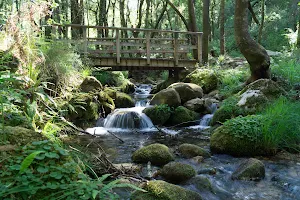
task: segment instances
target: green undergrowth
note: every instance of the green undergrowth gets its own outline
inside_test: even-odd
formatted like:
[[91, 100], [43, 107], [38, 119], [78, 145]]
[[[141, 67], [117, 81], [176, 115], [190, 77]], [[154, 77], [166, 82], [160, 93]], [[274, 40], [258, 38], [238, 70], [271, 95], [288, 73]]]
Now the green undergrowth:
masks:
[[255, 146], [269, 153], [284, 149], [293, 152], [299, 152], [300, 150], [299, 143], [300, 145], [300, 102], [289, 101], [286, 97], [281, 97], [271, 104], [262, 112], [256, 115], [249, 115], [245, 117], [240, 116], [227, 121], [223, 124], [224, 128], [223, 131], [230, 135], [234, 138], [238, 140], [245, 141], [249, 142]]
[[2, 174], [0, 174], [0, 197], [6, 199], [46, 199], [44, 200], [54, 199], [117, 199], [119, 196], [112, 191], [113, 188], [127, 187], [139, 190], [138, 188], [130, 184], [120, 183], [120, 180], [114, 180], [110, 182], [104, 182], [110, 175], [104, 175], [95, 179], [91, 179], [85, 172], [85, 165], [72, 154], [72, 152], [68, 151], [60, 146], [47, 140], [42, 141], [36, 141], [16, 150], [12, 155], [0, 160]]

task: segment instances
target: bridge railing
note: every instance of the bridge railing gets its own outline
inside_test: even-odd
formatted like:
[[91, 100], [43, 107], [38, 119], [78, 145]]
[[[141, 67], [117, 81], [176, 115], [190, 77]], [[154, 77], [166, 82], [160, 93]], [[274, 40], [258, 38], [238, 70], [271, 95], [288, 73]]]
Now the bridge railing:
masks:
[[151, 59], [163, 59], [174, 60], [175, 66], [182, 60], [195, 60], [200, 63], [202, 62], [202, 32], [190, 32], [167, 30], [146, 29], [126, 28], [91, 26], [68, 24], [70, 25], [52, 25], [52, 35], [53, 39], [63, 39], [80, 47], [80, 52], [91, 57], [110, 57], [115, 58], [117, 63], [120, 63], [122, 58], [143, 58], [147, 60], [147, 64], [150, 64]]

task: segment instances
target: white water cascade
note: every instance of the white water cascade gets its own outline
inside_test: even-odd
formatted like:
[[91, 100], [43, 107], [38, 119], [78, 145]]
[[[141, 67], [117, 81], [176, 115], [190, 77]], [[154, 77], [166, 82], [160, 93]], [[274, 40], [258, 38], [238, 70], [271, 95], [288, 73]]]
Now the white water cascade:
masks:
[[217, 109], [217, 104], [213, 103], [214, 104], [211, 104], [209, 111], [210, 109], [210, 114], [207, 114], [202, 117], [200, 121], [199, 125], [191, 126], [187, 128], [191, 129], [197, 129], [204, 130], [210, 128], [210, 126], [209, 125], [213, 117], [213, 116]]
[[148, 105], [148, 101], [150, 96], [150, 92], [153, 86], [144, 84], [139, 84], [141, 85], [137, 85], [134, 95], [134, 99], [136, 100], [135, 107], [129, 108], [123, 108], [117, 109], [112, 113], [107, 116], [100, 127], [96, 127], [87, 129], [86, 131], [92, 134], [108, 134], [110, 130], [111, 132], [129, 132], [133, 129], [137, 129], [144, 132], [151, 131], [156, 131], [152, 122], [149, 117], [148, 117], [142, 112], [146, 107]]

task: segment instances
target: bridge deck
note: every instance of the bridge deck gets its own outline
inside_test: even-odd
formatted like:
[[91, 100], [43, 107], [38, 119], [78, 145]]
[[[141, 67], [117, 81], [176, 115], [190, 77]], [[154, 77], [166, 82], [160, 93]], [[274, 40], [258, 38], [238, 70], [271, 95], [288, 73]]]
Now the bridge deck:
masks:
[[201, 43], [202, 39], [202, 32], [187, 32], [166, 30], [140, 29], [92, 26], [74, 25], [52, 25], [52, 33], [53, 39], [59, 39], [75, 45], [78, 47], [79, 53], [89, 58], [95, 67], [102, 67], [109, 68], [109, 70], [131, 70], [135, 69], [152, 70], [181, 69], [186, 67], [193, 66], [198, 62], [202, 63], [202, 47]]

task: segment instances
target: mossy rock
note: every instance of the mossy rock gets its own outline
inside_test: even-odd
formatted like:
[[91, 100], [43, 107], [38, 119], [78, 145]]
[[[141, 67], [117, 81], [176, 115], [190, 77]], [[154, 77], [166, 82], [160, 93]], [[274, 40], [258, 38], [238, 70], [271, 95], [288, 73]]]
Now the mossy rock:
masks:
[[178, 106], [172, 114], [170, 118], [167, 123], [171, 125], [176, 125], [181, 124], [187, 122], [191, 122], [197, 120], [200, 116], [199, 114], [186, 108], [182, 106]]
[[45, 139], [47, 138], [40, 133], [38, 133], [33, 130], [17, 126], [14, 127], [10, 126], [5, 126], [1, 134], [5, 134], [7, 139], [8, 140], [10, 144], [14, 145], [23, 146], [34, 141], [46, 140]]
[[166, 123], [170, 117], [172, 112], [170, 107], [168, 105], [162, 104], [163, 105], [158, 105], [151, 107], [149, 107], [143, 110], [143, 114], [144, 112], [151, 120], [154, 125], [162, 125]]
[[168, 78], [168, 79], [160, 83], [155, 86], [154, 87], [151, 91], [150, 93], [153, 94], [155, 94], [159, 92], [164, 89], [165, 89], [171, 85], [172, 84], [178, 81], [174, 78]]
[[118, 108], [125, 108], [134, 107], [135, 105], [135, 104], [132, 98], [127, 94], [121, 92], [117, 92], [116, 94], [116, 98], [114, 102], [117, 109]]
[[178, 149], [182, 156], [183, 156], [187, 158], [192, 158], [197, 156], [210, 157], [210, 153], [208, 152], [204, 149], [198, 146], [193, 144], [188, 144], [186, 143], [181, 145], [180, 144], [179, 149]]
[[203, 191], [208, 191], [214, 193], [214, 189], [210, 180], [206, 176], [200, 175], [198, 176], [197, 176], [191, 179], [190, 181], [198, 190]]
[[161, 91], [154, 95], [150, 102], [150, 105], [157, 105], [166, 104], [171, 107], [176, 107], [181, 105], [181, 100], [179, 95], [175, 89], [171, 88], [167, 89], [165, 89]]
[[94, 74], [93, 75], [104, 85], [119, 87], [120, 86], [126, 81], [126, 78], [125, 78], [123, 73], [119, 71], [111, 71], [113, 72], [108, 71], [104, 71], [102, 72], [97, 72]]
[[104, 90], [105, 93], [111, 97], [111, 98], [116, 99], [117, 93], [117, 91], [111, 88], [107, 87], [105, 87]]
[[96, 78], [92, 76], [87, 76], [89, 77], [86, 77], [83, 81], [80, 86], [81, 91], [87, 93], [93, 91], [100, 90], [102, 89], [102, 85]]
[[286, 92], [275, 82], [269, 79], [260, 79], [248, 85], [242, 90], [238, 93], [241, 94], [242, 94], [249, 90], [258, 90], [262, 93], [269, 99], [273, 99], [277, 98], [282, 95], [286, 94]]
[[205, 99], [196, 98], [191, 100], [190, 100], [185, 103], [184, 102], [184, 107], [185, 107], [190, 110], [200, 113], [202, 113], [206, 111], [205, 100]]
[[239, 166], [233, 173], [231, 177], [234, 180], [259, 180], [264, 178], [265, 176], [265, 168], [263, 163], [259, 160], [254, 158], [250, 158], [242, 162]]
[[184, 82], [188, 82], [196, 84], [202, 87], [204, 93], [207, 94], [212, 91], [216, 89], [217, 89], [219, 82], [218, 76], [214, 70], [202, 68], [201, 69], [197, 69], [188, 75], [186, 77], [184, 81]]
[[202, 197], [197, 193], [193, 191], [189, 190], [186, 189], [176, 185], [168, 183], [164, 181], [156, 180], [158, 181], [149, 181], [145, 187], [143, 188], [149, 192], [147, 193], [146, 193], [138, 191], [133, 193], [131, 197], [132, 200], [202, 200]]
[[188, 180], [196, 175], [196, 172], [193, 167], [187, 164], [182, 163], [178, 162], [171, 162], [167, 164], [159, 171], [159, 173], [160, 175], [167, 180], [173, 183], [179, 183]]
[[210, 148], [213, 153], [228, 154], [235, 156], [249, 156], [268, 155], [272, 155], [276, 153], [276, 149], [270, 149], [263, 143], [262, 130], [262, 125], [264, 118], [260, 115], [251, 115], [244, 117], [238, 117], [227, 121], [220, 127], [215, 130], [212, 135], [210, 141]]
[[168, 147], [162, 144], [156, 143], [157, 144], [152, 144], [141, 148], [133, 153], [132, 158], [133, 162], [140, 163], [146, 163], [150, 161], [153, 165], [161, 166], [166, 164], [175, 159], [174, 158]]
[[224, 122], [227, 120], [231, 119], [238, 116], [244, 116], [253, 114], [259, 110], [259, 108], [255, 109], [245, 109], [242, 107], [238, 106], [239, 98], [239, 96], [237, 95], [233, 95], [235, 96], [230, 97], [222, 102], [221, 106], [215, 113], [212, 119], [211, 124], [212, 125], [214, 125], [219, 122], [223, 123]]
[[123, 92], [129, 94], [134, 93], [135, 91], [135, 85], [133, 83], [126, 79], [120, 87], [121, 92]]
[[201, 87], [195, 84], [191, 83], [175, 83], [171, 85], [167, 88], [172, 88], [176, 90], [176, 91], [179, 95], [181, 100], [181, 104], [183, 104], [188, 101], [192, 99], [198, 98], [202, 98], [203, 96], [203, 91]]

